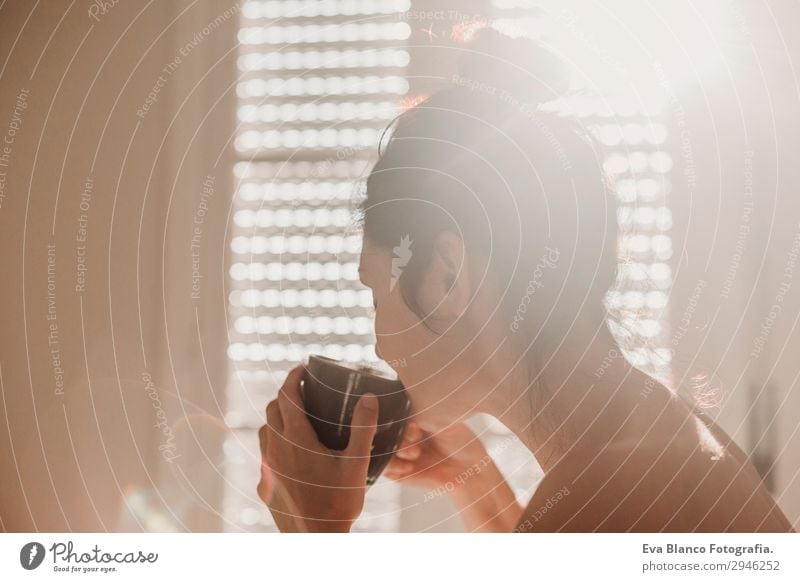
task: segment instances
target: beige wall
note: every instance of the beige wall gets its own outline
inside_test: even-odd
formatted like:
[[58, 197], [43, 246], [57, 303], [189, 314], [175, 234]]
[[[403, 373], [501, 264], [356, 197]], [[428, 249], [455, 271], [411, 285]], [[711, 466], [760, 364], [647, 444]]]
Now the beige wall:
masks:
[[[231, 185], [229, 136], [233, 118], [236, 9], [219, 19], [233, 2], [194, 1], [166, 2], [121, 1], [101, 10], [88, 3], [14, 1], [4, 3], [0, 19], [0, 140], [12, 139], [1, 146], [0, 267], [4, 280], [0, 293], [0, 365], [2, 369], [2, 430], [0, 434], [0, 516], [4, 530], [216, 529], [221, 486], [218, 470], [225, 375], [224, 249]], [[192, 236], [198, 226], [200, 290], [192, 297]], [[163, 85], [149, 111], [136, 115], [161, 75]], [[194, 224], [203, 198], [209, 207], [200, 226]], [[203, 182], [213, 175], [213, 195], [203, 196]], [[177, 55], [182, 62], [164, 72]], [[135, 511], [122, 511], [127, 498]]]

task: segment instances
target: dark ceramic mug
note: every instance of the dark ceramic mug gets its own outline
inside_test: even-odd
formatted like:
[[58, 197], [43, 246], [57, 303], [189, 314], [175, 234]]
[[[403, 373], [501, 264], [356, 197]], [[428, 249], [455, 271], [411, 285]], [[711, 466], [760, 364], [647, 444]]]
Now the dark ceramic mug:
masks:
[[353, 366], [321, 355], [311, 355], [305, 368], [302, 393], [307, 415], [321, 442], [330, 449], [343, 450], [348, 444], [354, 407], [361, 396], [366, 393], [375, 393], [379, 406], [378, 428], [374, 438], [366, 485], [372, 485], [387, 465], [402, 440], [411, 404], [401, 382], [384, 376], [378, 371], [367, 366]]

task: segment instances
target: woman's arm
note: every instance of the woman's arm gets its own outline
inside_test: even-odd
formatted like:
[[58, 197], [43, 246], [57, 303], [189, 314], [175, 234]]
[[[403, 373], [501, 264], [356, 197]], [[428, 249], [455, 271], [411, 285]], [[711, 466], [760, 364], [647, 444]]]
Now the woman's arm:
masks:
[[421, 487], [443, 494], [447, 493], [459, 510], [465, 527], [469, 531], [492, 532], [510, 532], [519, 520], [523, 510], [510, 487], [480, 440], [464, 423], [458, 423], [436, 433], [424, 432], [414, 421], [410, 421], [402, 443], [386, 470], [386, 476], [406, 484]]
[[463, 484], [453, 490], [451, 497], [459, 510], [465, 527], [468, 531], [477, 532], [511, 532], [520, 520], [524, 508], [519, 504], [513, 491], [490, 457], [487, 466], [472, 476], [464, 480]]

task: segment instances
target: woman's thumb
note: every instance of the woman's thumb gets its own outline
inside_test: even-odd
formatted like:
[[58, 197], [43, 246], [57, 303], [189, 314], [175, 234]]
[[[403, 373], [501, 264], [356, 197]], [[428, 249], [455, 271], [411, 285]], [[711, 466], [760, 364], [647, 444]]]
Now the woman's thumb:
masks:
[[367, 393], [362, 396], [357, 403], [353, 415], [350, 433], [350, 437], [346, 452], [349, 456], [358, 457], [369, 457], [371, 453], [373, 439], [377, 429], [377, 425], [379, 409], [378, 397], [371, 393]]

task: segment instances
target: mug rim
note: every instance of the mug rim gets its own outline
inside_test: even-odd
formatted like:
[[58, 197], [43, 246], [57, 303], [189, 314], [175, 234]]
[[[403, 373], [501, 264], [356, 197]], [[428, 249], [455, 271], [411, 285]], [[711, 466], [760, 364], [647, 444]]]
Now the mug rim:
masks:
[[308, 356], [308, 365], [312, 360], [318, 360], [322, 364], [337, 368], [342, 371], [350, 373], [355, 372], [361, 374], [368, 375], [373, 378], [389, 384], [398, 384], [402, 386], [401, 381], [397, 378], [388, 377], [384, 372], [368, 365], [357, 365], [353, 364], [322, 355], [312, 354]]

